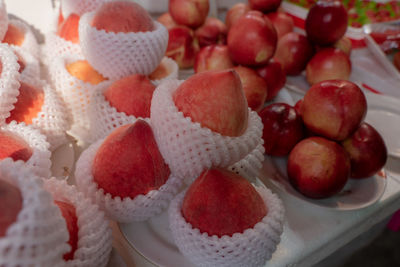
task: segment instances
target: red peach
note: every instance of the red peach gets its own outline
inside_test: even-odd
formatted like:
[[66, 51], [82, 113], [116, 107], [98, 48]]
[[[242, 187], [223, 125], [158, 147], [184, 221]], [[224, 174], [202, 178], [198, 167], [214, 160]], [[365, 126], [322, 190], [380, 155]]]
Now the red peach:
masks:
[[235, 233], [241, 233], [250, 228], [253, 228], [255, 224], [259, 222], [267, 215], [268, 209], [263, 201], [261, 197], [251, 184], [244, 178], [232, 172], [220, 169], [210, 169], [203, 172], [192, 184], [187, 191], [182, 204], [182, 214], [186, 221], [196, 228], [202, 233], [206, 232], [209, 236], [216, 235], [220, 237], [227, 235], [231, 236]]
[[227, 27], [226, 26], [222, 21], [217, 18], [211, 17], [207, 17], [207, 18], [204, 24], [195, 30], [195, 37], [198, 41], [201, 48], [202, 47], [209, 45], [216, 44], [226, 44]]
[[277, 32], [278, 38], [279, 39], [280, 38], [287, 33], [292, 32], [294, 29], [294, 22], [292, 17], [283, 12], [272, 12], [265, 15], [270, 19], [270, 20], [274, 26]]
[[165, 55], [175, 60], [177, 63], [180, 69], [190, 68], [194, 66], [195, 57], [199, 49], [198, 41], [194, 37], [194, 32], [190, 29], [184, 26], [180, 26], [169, 29], [169, 37], [167, 49]]
[[237, 3], [234, 5], [227, 11], [225, 19], [225, 23], [228, 30], [229, 32], [229, 30], [234, 23], [243, 15], [252, 9], [250, 9], [249, 5], [243, 3]]
[[196, 56], [194, 66], [195, 73], [211, 70], [222, 70], [231, 68], [235, 67], [229, 55], [228, 48], [226, 45], [209, 45], [211, 46], [206, 46], [200, 49]]
[[123, 198], [128, 197], [132, 199], [141, 194], [144, 195], [152, 190], [156, 190], [166, 182], [170, 175], [170, 170], [160, 153], [151, 128], [149, 124], [142, 120], [138, 120], [133, 124], [128, 124], [115, 129], [104, 141], [98, 150], [93, 161], [92, 172], [94, 180], [105, 193], [109, 193], [113, 197], [118, 197]]
[[123, 112], [127, 115], [132, 115], [138, 117], [146, 118], [150, 117], [150, 109], [152, 96], [155, 89], [155, 87], [146, 76], [138, 74], [133, 74], [116, 81], [111, 84], [103, 93], [106, 99], [110, 104], [112, 106], [116, 108], [118, 112]]
[[66, 69], [71, 75], [84, 82], [90, 83], [90, 84], [94, 85], [98, 84], [103, 81], [108, 80], [99, 73], [90, 65], [88, 61], [84, 60], [79, 60], [71, 63], [66, 64]]
[[76, 14], [72, 13], [71, 13], [66, 20], [63, 21], [58, 30], [57, 34], [62, 38], [73, 43], [79, 44], [79, 24], [80, 16]]
[[6, 33], [4, 37], [2, 42], [5, 43], [12, 45], [21, 46], [25, 39], [25, 34], [19, 29], [15, 26], [11, 24], [8, 24], [8, 28]]
[[352, 43], [350, 39], [348, 37], [344, 36], [336, 42], [333, 46], [341, 50], [345, 53], [350, 57], [350, 56], [352, 49]]
[[274, 98], [276, 97], [276, 96], [286, 83], [286, 74], [281, 63], [275, 59], [271, 59], [266, 65], [256, 69], [257, 73], [264, 79], [267, 84], [267, 88], [268, 90], [266, 101], [270, 101]]
[[248, 123], [248, 107], [240, 79], [237, 73], [233, 70], [226, 70], [222, 71], [208, 71], [195, 74], [189, 78], [179, 86], [173, 94], [173, 100], [178, 110], [182, 112], [185, 117], [190, 117], [193, 122], [198, 122], [204, 127], [211, 129], [213, 131], [225, 136], [241, 136], [245, 131]]
[[191, 28], [196, 28], [202, 25], [205, 21], [209, 11], [209, 0], [169, 0], [169, 12], [176, 23], [187, 26]]
[[148, 78], [151, 80], [159, 80], [164, 78], [168, 76], [171, 72], [166, 65], [168, 63], [164, 63], [162, 60], [159, 65], [157, 67], [152, 73], [148, 75]]
[[18, 215], [23, 205], [23, 199], [19, 188], [4, 180], [0, 178], [0, 211], [1, 209], [0, 216], [0, 239], [6, 235], [7, 230], [9, 226], [16, 222]]
[[11, 157], [14, 161], [21, 160], [25, 161], [25, 162], [29, 160], [33, 153], [33, 152], [29, 145], [21, 138], [17, 136], [11, 134], [11, 133], [0, 131], [0, 159], [4, 159], [8, 157]]
[[167, 29], [169, 29], [177, 26], [179, 25], [175, 22], [170, 14], [171, 13], [165, 12], [157, 18], [157, 21], [164, 25]]

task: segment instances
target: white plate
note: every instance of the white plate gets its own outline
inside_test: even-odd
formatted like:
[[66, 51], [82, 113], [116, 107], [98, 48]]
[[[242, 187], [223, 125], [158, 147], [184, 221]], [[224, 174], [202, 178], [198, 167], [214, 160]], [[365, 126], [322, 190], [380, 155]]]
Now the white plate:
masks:
[[281, 191], [294, 197], [315, 205], [316, 205], [337, 210], [354, 210], [364, 208], [377, 202], [384, 193], [387, 181], [385, 172], [382, 170], [378, 174], [368, 178], [360, 179], [349, 179], [343, 190], [337, 194], [331, 197], [323, 199], [312, 199], [304, 196], [293, 188], [289, 181], [288, 181], [286, 168], [287, 164], [287, 157], [274, 157], [266, 156], [263, 165], [262, 173], [263, 175], [262, 180], [271, 183]]

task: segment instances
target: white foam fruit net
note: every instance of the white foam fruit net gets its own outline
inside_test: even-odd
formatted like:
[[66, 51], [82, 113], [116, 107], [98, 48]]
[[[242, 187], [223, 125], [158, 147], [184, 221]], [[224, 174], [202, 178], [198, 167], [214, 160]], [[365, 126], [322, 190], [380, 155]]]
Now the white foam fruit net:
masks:
[[99, 188], [93, 178], [92, 171], [93, 160], [98, 149], [100, 147], [104, 140], [102, 139], [97, 141], [84, 150], [77, 162], [76, 165], [75, 177], [78, 188], [81, 191], [102, 209], [110, 219], [120, 222], [127, 223], [137, 221], [144, 221], [160, 213], [167, 208], [170, 202], [177, 193], [181, 185], [181, 180], [172, 175], [168, 179], [165, 184], [161, 186], [158, 190], [152, 190], [145, 195], [137, 195], [134, 199], [127, 197], [122, 199], [118, 197], [113, 198], [109, 193], [105, 193], [103, 189]]
[[108, 262], [112, 248], [112, 234], [109, 222], [105, 217], [104, 213], [100, 211], [98, 206], [94, 204], [73, 186], [67, 184], [65, 180], [57, 180], [56, 178], [52, 178], [44, 182], [44, 188], [51, 193], [55, 200], [62, 201], [72, 204], [76, 210], [78, 229], [78, 246], [74, 254], [74, 258], [72, 260], [66, 261], [66, 266], [82, 267], [89, 266], [106, 266]]
[[35, 36], [29, 25], [25, 22], [19, 19], [10, 19], [9, 22], [11, 24], [24, 33], [24, 40], [21, 45], [20, 47], [25, 50], [27, 51], [36, 58], [39, 59], [40, 57], [40, 48]]
[[165, 53], [168, 42], [168, 31], [161, 23], [154, 21], [155, 30], [147, 32], [128, 33], [118, 32], [120, 33], [107, 32], [103, 30], [98, 30], [90, 25], [95, 12], [90, 12], [83, 15], [79, 22], [79, 33], [81, 49], [83, 54], [93, 67], [106, 77], [113, 79], [118, 79], [133, 74], [139, 74], [148, 75], [158, 66]]
[[[257, 154], [256, 147], [263, 143], [262, 134], [263, 125], [260, 118], [256, 112], [249, 110], [248, 126], [244, 134], [238, 137], [230, 137], [222, 135], [191, 121], [190, 117], [184, 117], [182, 112], [178, 111], [172, 99], [172, 94], [183, 81], [175, 80], [167, 80], [158, 86], [154, 92], [151, 105], [151, 123], [155, 137], [161, 153], [174, 174], [184, 179], [189, 183], [199, 176], [204, 169], [214, 167], [229, 167], [237, 162], [253, 151]], [[248, 157], [247, 160], [254, 160], [259, 161], [259, 157]], [[253, 163], [245, 163], [251, 167]], [[256, 167], [259, 163], [254, 164]]]
[[50, 161], [51, 153], [49, 149], [49, 144], [46, 140], [46, 137], [37, 129], [30, 125], [26, 125], [25, 123], [17, 123], [14, 121], [11, 122], [0, 127], [0, 131], [8, 132], [23, 139], [30, 147], [33, 153], [29, 160], [25, 163], [37, 176], [45, 178], [49, 178], [50, 174], [51, 160]]
[[49, 86], [46, 82], [35, 77], [27, 76], [21, 76], [20, 81], [32, 86], [38, 89], [42, 89], [44, 94], [44, 100], [43, 105], [41, 111], [37, 115], [32, 121], [32, 125], [40, 130], [47, 138], [47, 140], [50, 144], [50, 150], [52, 151], [60, 145], [66, 142], [66, 136], [65, 132], [69, 127], [66, 109], [64, 103], [54, 89]]
[[4, 4], [4, 0], [0, 0], [0, 40], [4, 40], [3, 39], [7, 31], [8, 27], [8, 15], [5, 3]]
[[206, 233], [200, 233], [199, 229], [193, 228], [191, 224], [187, 222], [182, 215], [181, 210], [182, 203], [186, 190], [182, 192], [172, 201], [168, 211], [170, 227], [172, 234], [176, 244], [183, 255], [196, 265], [201, 266], [249, 266], [264, 266], [266, 262], [270, 259], [278, 244], [283, 230], [284, 208], [280, 199], [267, 188], [255, 187], [258, 192], [267, 206], [268, 212], [266, 216], [252, 228], [246, 230], [242, 233], [236, 233], [231, 236], [226, 235], [221, 238], [215, 235], [210, 236]]
[[20, 72], [21, 76], [38, 77], [40, 77], [41, 73], [40, 72], [40, 64], [37, 58], [36, 58], [27, 51], [17, 46], [11, 46], [12, 49], [17, 56], [17, 59], [19, 55], [19, 57], [25, 65], [24, 71]]
[[45, 35], [45, 43], [41, 46], [41, 50], [42, 60], [44, 64], [49, 65], [51, 61], [59, 57], [62, 57], [69, 54], [75, 55], [83, 58], [80, 45], [64, 39], [59, 36], [54, 32], [50, 32]]
[[21, 161], [14, 162], [9, 158], [0, 162], [0, 177], [18, 187], [21, 193], [23, 199], [22, 208], [18, 214], [16, 222], [10, 225], [5, 236], [0, 239], [0, 266], [12, 267], [21, 266], [63, 266], [64, 263], [63, 256], [68, 250], [68, 233], [65, 221], [63, 218], [59, 209], [54, 203], [51, 194], [44, 190], [42, 180], [37, 176]]
[[94, 92], [90, 102], [88, 111], [90, 119], [91, 125], [91, 142], [93, 142], [108, 135], [115, 129], [123, 125], [130, 123], [134, 123], [138, 119], [142, 119], [149, 123], [150, 123], [150, 118], [138, 118], [132, 115], [128, 115], [123, 112], [118, 112], [115, 107], [111, 106], [109, 102], [104, 97], [103, 93], [111, 84], [104, 84], [103, 88], [100, 88]]
[[65, 104], [69, 114], [70, 125], [71, 127], [68, 132], [73, 136], [81, 143], [85, 143], [91, 140], [90, 131], [90, 122], [88, 110], [89, 105], [92, 95], [97, 89], [102, 87], [105, 83], [109, 83], [109, 81], [104, 81], [96, 85], [81, 81], [70, 74], [66, 69], [66, 64], [78, 60], [83, 59], [76, 56], [68, 55], [64, 57], [60, 57], [53, 61], [49, 68], [51, 79], [52, 79], [56, 90], [62, 98]]
[[19, 68], [19, 64], [17, 62], [17, 57], [12, 50], [7, 44], [0, 44], [0, 61], [2, 65], [2, 69], [0, 77], [0, 125], [4, 123], [6, 118], [10, 116], [10, 111], [14, 108], [13, 104], [17, 101], [17, 97], [19, 94], [19, 89], [20, 85], [19, 81], [20, 73], [18, 72]]
[[114, 0], [84, 0], [86, 1], [78, 0], [61, 0], [61, 6], [63, 17], [66, 18], [72, 13], [74, 13], [80, 16], [84, 14], [85, 13], [93, 11], [99, 7], [100, 7], [102, 3], [113, 1]]
[[153, 84], [157, 86], [163, 82], [168, 79], [177, 79], [178, 77], [179, 71], [179, 67], [175, 60], [172, 59], [168, 57], [164, 57], [161, 61], [160, 64], [162, 64], [166, 67], [168, 75], [159, 79], [155, 79], [151, 80]]

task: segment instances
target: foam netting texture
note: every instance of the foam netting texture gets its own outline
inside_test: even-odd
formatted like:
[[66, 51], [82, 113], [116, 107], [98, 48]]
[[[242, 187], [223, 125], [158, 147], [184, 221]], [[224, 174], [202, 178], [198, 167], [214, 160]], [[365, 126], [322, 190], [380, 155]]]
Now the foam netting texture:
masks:
[[112, 232], [109, 226], [109, 222], [105, 217], [104, 213], [100, 211], [98, 206], [94, 204], [73, 186], [67, 184], [65, 180], [57, 180], [56, 178], [52, 178], [44, 182], [44, 188], [51, 193], [55, 200], [62, 201], [72, 204], [76, 210], [78, 229], [78, 246], [74, 254], [74, 258], [66, 262], [66, 266], [76, 267], [95, 266], [97, 267], [106, 266], [108, 262], [112, 248]]
[[[40, 57], [40, 47], [34, 34], [29, 25], [25, 22], [19, 19], [10, 19], [9, 22], [11, 24], [20, 30], [24, 33], [24, 39], [20, 47], [25, 50], [27, 51], [36, 58], [39, 59]], [[10, 45], [13, 46], [15, 45]]]
[[4, 4], [4, 0], [1, 0], [0, 3], [0, 40], [3, 40], [6, 33], [8, 29], [8, 15], [5, 3]]
[[17, 96], [19, 95], [19, 90], [20, 84], [19, 82], [20, 74], [18, 71], [20, 67], [17, 61], [17, 57], [12, 50], [7, 44], [0, 44], [0, 61], [2, 65], [2, 69], [0, 79], [0, 125], [4, 124], [6, 118], [10, 116], [10, 111], [14, 108], [14, 104], [17, 100]]
[[115, 0], [84, 0], [86, 1], [78, 0], [61, 0], [62, 12], [64, 18], [66, 18], [72, 13], [74, 13], [80, 16], [84, 14], [85, 13], [93, 11], [100, 7], [103, 3], [113, 1]]
[[108, 135], [115, 129], [123, 125], [130, 123], [134, 123], [138, 119], [142, 119], [149, 123], [151, 119], [147, 118], [136, 117], [132, 115], [128, 115], [123, 112], [118, 112], [115, 107], [111, 106], [109, 102], [105, 98], [103, 92], [110, 86], [108, 85], [100, 88], [94, 92], [89, 105], [88, 111], [91, 124], [91, 138], [90, 143], [92, 143], [100, 138], [104, 138]]
[[46, 137], [50, 145], [50, 150], [52, 151], [60, 145], [67, 141], [65, 132], [69, 129], [69, 125], [67, 115], [66, 108], [64, 103], [54, 89], [46, 82], [35, 77], [29, 76], [25, 76], [21, 75], [20, 81], [30, 85], [38, 89], [42, 89], [44, 94], [44, 102], [41, 111], [37, 115], [32, 121], [32, 125], [40, 130]]
[[263, 187], [256, 187], [257, 191], [260, 195], [268, 208], [268, 212], [266, 216], [252, 228], [246, 230], [242, 233], [236, 233], [231, 236], [226, 235], [219, 237], [215, 235], [210, 236], [206, 233], [202, 233], [185, 220], [181, 213], [181, 209], [182, 203], [186, 190], [179, 194], [172, 202], [168, 211], [169, 217], [170, 228], [176, 244], [183, 255], [196, 265], [201, 266], [244, 266], [248, 267], [255, 266], [264, 266], [266, 262], [270, 259], [277, 246], [280, 241], [280, 237], [283, 231], [284, 209], [283, 205], [280, 199], [267, 188]]
[[81, 155], [76, 164], [75, 177], [78, 188], [81, 191], [102, 209], [110, 219], [120, 222], [127, 223], [137, 221], [144, 221], [159, 214], [168, 207], [170, 202], [178, 192], [181, 186], [182, 181], [172, 175], [167, 179], [166, 183], [157, 190], [151, 190], [145, 195], [137, 195], [134, 199], [127, 197], [122, 199], [119, 197], [112, 197], [109, 193], [105, 193], [103, 189], [99, 188], [95, 181], [92, 174], [92, 167], [95, 155], [98, 149], [105, 139], [101, 139], [89, 146]]
[[44, 178], [49, 178], [51, 173], [50, 169], [51, 165], [51, 153], [49, 149], [50, 146], [45, 137], [40, 131], [31, 125], [27, 125], [24, 123], [17, 123], [14, 121], [11, 122], [0, 127], [0, 131], [8, 132], [21, 138], [29, 145], [33, 152], [31, 157], [27, 160], [25, 164], [32, 169], [33, 172], [38, 176]]
[[253, 166], [258, 166], [259, 156], [256, 147], [263, 143], [262, 134], [263, 125], [260, 118], [256, 112], [249, 110], [248, 126], [244, 134], [238, 137], [232, 137], [224, 136], [200, 125], [200, 123], [195, 123], [188, 117], [184, 117], [182, 112], [178, 111], [172, 99], [172, 94], [183, 81], [175, 80], [167, 80], [158, 86], [154, 92], [151, 105], [151, 113], [150, 120], [157, 143], [162, 154], [166, 162], [170, 167], [173, 174], [184, 179], [186, 183], [190, 183], [201, 174], [204, 169], [214, 167], [228, 167], [245, 158], [250, 152], [254, 151], [257, 155], [253, 157], [247, 157], [246, 160], [256, 160], [256, 163], [247, 162], [246, 165]]
[[153, 84], [157, 86], [168, 79], [177, 79], [178, 77], [179, 71], [179, 67], [175, 60], [172, 59], [167, 57], [165, 57], [162, 59], [160, 64], [162, 64], [166, 67], [168, 71], [168, 75], [167, 76], [160, 79], [152, 80], [151, 80]]
[[122, 33], [107, 32], [104, 30], [98, 30], [90, 25], [95, 12], [84, 13], [79, 22], [79, 31], [80, 43], [83, 55], [94, 68], [104, 76], [111, 79], [118, 79], [133, 74], [138, 74], [149, 75], [159, 65], [165, 53], [168, 42], [168, 31], [161, 23], [154, 21], [155, 30], [146, 32], [138, 32]]
[[38, 77], [40, 77], [41, 73], [40, 72], [40, 65], [39, 60], [32, 55], [27, 51], [17, 46], [11, 46], [12, 49], [17, 56], [18, 59], [18, 55], [22, 61], [25, 65], [25, 69], [21, 72], [21, 76]]
[[5, 267], [30, 266], [44, 267], [57, 266], [64, 266], [63, 256], [69, 249], [67, 242], [69, 236], [66, 224], [58, 207], [54, 204], [53, 199], [50, 193], [44, 190], [42, 180], [37, 176], [21, 161], [14, 162], [9, 158], [0, 161], [0, 177], [18, 187], [21, 193], [23, 200], [22, 207], [15, 222], [8, 227], [5, 237], [0, 238], [0, 266]]
[[79, 143], [86, 143], [91, 140], [90, 131], [90, 121], [88, 109], [92, 95], [97, 89], [103, 87], [105, 82], [109, 85], [110, 81], [104, 81], [96, 85], [81, 81], [73, 76], [67, 71], [65, 66], [66, 64], [82, 58], [76, 56], [68, 55], [68, 56], [56, 58], [49, 67], [49, 73], [56, 90], [63, 100], [67, 109], [69, 117], [70, 127], [69, 133], [77, 139]]
[[42, 60], [45, 65], [51, 65], [51, 61], [59, 57], [63, 57], [65, 55], [70, 55], [68, 54], [76, 55], [83, 58], [80, 45], [64, 39], [60, 37], [54, 32], [50, 32], [45, 35], [45, 43], [41, 46], [41, 50]]

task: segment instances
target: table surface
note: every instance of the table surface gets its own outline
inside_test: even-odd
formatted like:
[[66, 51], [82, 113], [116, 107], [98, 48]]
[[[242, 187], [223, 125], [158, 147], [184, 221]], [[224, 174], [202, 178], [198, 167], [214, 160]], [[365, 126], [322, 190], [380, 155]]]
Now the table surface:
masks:
[[[264, 174], [259, 177], [265, 184], [279, 195], [283, 201], [286, 211], [286, 218], [281, 241], [271, 259], [266, 265], [267, 267], [282, 266], [310, 266], [317, 263], [362, 234], [369, 231], [373, 226], [387, 218], [400, 208], [400, 160], [389, 156], [386, 168], [388, 176], [385, 191], [381, 199], [376, 203], [363, 209], [352, 211], [339, 211], [316, 206], [283, 193], [274, 186]], [[387, 95], [400, 98], [399, 81], [395, 81], [383, 70], [366, 48], [358, 51], [354, 51], [352, 56], [353, 70], [352, 79], [360, 79], [375, 88]], [[45, 33], [49, 29], [52, 18], [48, 16], [42, 16], [43, 12], [49, 14], [52, 7], [50, 0], [44, 1], [5, 0], [8, 12], [18, 16]], [[123, 266], [125, 261], [125, 266], [154, 266], [151, 262], [142, 257], [126, 240], [121, 233], [117, 223], [112, 223], [114, 239], [113, 245], [115, 253], [109, 266]], [[291, 92], [294, 99], [298, 99], [302, 96], [295, 92]], [[395, 125], [391, 127], [400, 127], [400, 125]]]

